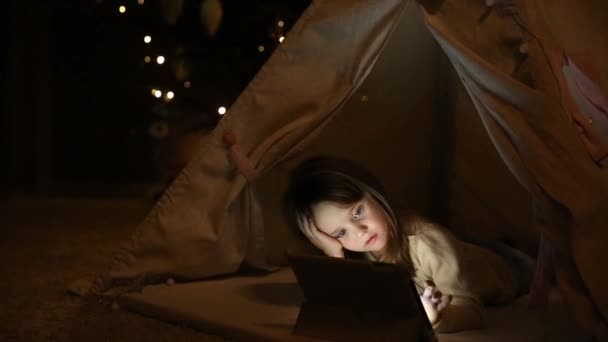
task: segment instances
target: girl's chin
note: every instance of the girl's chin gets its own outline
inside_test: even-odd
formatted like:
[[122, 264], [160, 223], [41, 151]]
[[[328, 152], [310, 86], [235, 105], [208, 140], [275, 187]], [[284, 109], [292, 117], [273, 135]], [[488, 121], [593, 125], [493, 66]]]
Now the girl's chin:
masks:
[[372, 251], [377, 252], [384, 250], [386, 244], [385, 243], [385, 242], [379, 239], [375, 241], [371, 244], [372, 245], [366, 246], [368, 251]]

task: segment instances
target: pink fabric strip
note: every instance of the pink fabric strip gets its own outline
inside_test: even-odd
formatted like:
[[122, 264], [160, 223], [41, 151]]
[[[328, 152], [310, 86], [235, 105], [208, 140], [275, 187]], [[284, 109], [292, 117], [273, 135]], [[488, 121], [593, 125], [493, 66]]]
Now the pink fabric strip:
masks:
[[570, 66], [576, 79], [578, 87], [585, 98], [591, 103], [601, 112], [608, 117], [608, 99], [600, 87], [584, 72], [581, 69], [570, 56], [567, 56], [568, 65]]
[[[589, 120], [590, 113], [580, 107], [575, 98], [583, 98], [585, 102], [589, 100], [582, 93], [578, 79], [568, 82], [565, 72], [564, 67], [568, 67], [568, 73], [572, 74], [572, 78], [576, 78], [575, 71], [572, 67], [573, 64], [568, 64], [569, 58], [561, 51], [550, 51], [549, 58], [552, 67], [558, 79], [560, 89], [566, 110], [570, 115], [574, 124], [578, 130], [581, 140], [593, 160], [597, 163], [608, 156], [608, 146], [602, 140], [598, 127], [595, 127], [593, 122]], [[602, 124], [604, 117], [601, 113], [602, 118], [595, 123], [595, 125]], [[592, 107], [592, 104], [588, 102]]]
[[542, 235], [539, 244], [536, 267], [535, 273], [530, 288], [530, 293], [528, 303], [528, 308], [533, 309], [545, 309], [547, 305], [549, 292], [554, 275], [553, 264], [553, 250], [549, 242]]
[[237, 143], [235, 134], [231, 131], [225, 131], [223, 138], [224, 142], [228, 145], [229, 149], [229, 154], [237, 169], [247, 180], [249, 182], [253, 181], [259, 176], [259, 172], [255, 168], [253, 164], [246, 155], [241, 146]]

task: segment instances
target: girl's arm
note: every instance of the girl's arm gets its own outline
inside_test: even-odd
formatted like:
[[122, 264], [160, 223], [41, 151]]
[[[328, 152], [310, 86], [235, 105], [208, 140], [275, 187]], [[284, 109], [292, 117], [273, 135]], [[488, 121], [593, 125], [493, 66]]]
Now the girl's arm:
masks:
[[496, 298], [505, 297], [512, 287], [510, 279], [502, 277], [505, 274], [509, 274], [509, 270], [491, 261], [497, 257], [463, 244], [444, 229], [431, 223], [425, 222], [410, 244], [413, 255], [412, 259], [418, 261], [416, 275], [419, 280], [432, 280], [437, 289], [444, 294], [453, 296], [452, 302], [445, 307], [439, 314], [438, 321], [433, 324], [438, 332], [452, 332], [483, 327], [483, 298]]

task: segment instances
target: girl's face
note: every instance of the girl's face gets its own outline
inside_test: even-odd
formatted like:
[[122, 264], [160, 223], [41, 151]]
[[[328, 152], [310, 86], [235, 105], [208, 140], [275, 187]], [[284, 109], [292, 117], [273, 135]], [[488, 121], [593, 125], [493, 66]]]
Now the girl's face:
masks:
[[344, 249], [356, 252], [382, 252], [387, 245], [388, 233], [388, 228], [381, 210], [367, 195], [362, 200], [351, 205], [344, 205], [326, 201], [318, 203], [311, 208], [315, 223], [318, 229], [324, 233], [340, 241]]

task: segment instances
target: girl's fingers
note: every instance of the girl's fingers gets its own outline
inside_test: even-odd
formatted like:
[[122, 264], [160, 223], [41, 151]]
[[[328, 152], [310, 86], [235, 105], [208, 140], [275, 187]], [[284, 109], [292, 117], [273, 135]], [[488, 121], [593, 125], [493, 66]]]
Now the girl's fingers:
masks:
[[427, 286], [424, 290], [422, 295], [425, 297], [430, 298], [431, 298], [432, 295], [434, 291], [434, 287]]
[[317, 243], [320, 239], [319, 232], [313, 222], [308, 218], [304, 216], [302, 216], [299, 220], [299, 224], [301, 228], [301, 230], [307, 238], [313, 242], [313, 243]]
[[445, 296], [444, 296], [441, 302], [437, 305], [437, 309], [438, 311], [442, 311], [444, 309], [451, 303], [452, 297], [451, 295], [447, 295]]
[[431, 302], [434, 304], [440, 303], [442, 300], [442, 295], [441, 291], [440, 291], [435, 288], [431, 296]]
[[302, 231], [305, 235], [309, 236], [312, 234], [309, 220], [305, 217], [303, 216], [299, 218], [299, 224]]
[[308, 235], [308, 228], [304, 220], [300, 217], [299, 219], [298, 217], [298, 225], [302, 233], [304, 233], [307, 237]]

